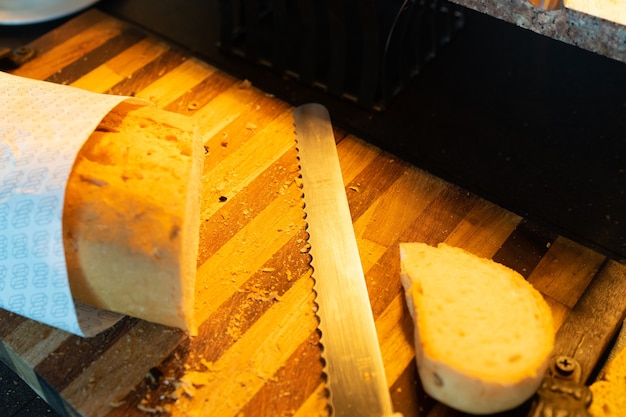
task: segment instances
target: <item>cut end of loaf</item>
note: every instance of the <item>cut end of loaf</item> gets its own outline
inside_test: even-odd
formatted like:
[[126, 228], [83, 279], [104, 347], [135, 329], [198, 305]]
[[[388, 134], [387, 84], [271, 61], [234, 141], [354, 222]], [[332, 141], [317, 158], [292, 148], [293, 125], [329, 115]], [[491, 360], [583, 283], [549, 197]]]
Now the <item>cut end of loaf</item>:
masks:
[[517, 272], [490, 260], [481, 258], [461, 249], [441, 244], [437, 248], [421, 243], [404, 243], [400, 245], [401, 276], [408, 304], [415, 323], [415, 343], [418, 368], [425, 390], [433, 397], [455, 408], [468, 412], [484, 414], [510, 409], [520, 404], [533, 394], [541, 382], [554, 344], [554, 332], [551, 311], [541, 294]]
[[193, 304], [198, 246], [200, 192], [203, 161], [203, 143], [194, 123], [187, 117], [151, 107], [122, 103], [105, 117], [80, 151], [67, 184], [64, 211], [64, 243], [70, 283], [74, 297], [85, 304], [185, 330], [194, 335], [198, 331], [193, 316]]

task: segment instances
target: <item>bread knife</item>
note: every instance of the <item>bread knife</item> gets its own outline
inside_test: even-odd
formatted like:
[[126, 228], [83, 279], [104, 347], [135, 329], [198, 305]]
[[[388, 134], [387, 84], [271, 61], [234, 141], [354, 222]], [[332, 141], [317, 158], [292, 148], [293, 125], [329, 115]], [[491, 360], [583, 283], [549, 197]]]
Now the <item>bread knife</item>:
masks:
[[307, 226], [318, 316], [329, 408], [335, 417], [388, 417], [394, 415], [372, 311], [353, 227], [329, 114], [325, 107], [319, 104], [306, 104], [296, 108], [293, 112]]

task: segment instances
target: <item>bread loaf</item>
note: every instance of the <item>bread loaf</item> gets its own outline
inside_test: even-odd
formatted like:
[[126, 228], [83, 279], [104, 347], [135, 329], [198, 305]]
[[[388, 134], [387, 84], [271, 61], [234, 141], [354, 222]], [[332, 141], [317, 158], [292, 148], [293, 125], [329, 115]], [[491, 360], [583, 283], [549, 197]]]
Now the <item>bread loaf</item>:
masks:
[[593, 397], [592, 402], [589, 408], [589, 413], [594, 417], [622, 417], [626, 416], [626, 348], [622, 348], [610, 361], [602, 378], [594, 382], [590, 387]]
[[63, 234], [70, 285], [74, 298], [88, 305], [184, 329], [195, 335], [196, 327], [193, 318], [194, 287], [198, 247], [200, 190], [204, 151], [199, 133], [190, 118], [152, 107], [122, 103], [106, 116], [81, 149], [74, 164], [66, 189], [63, 219]]
[[419, 374], [424, 390], [433, 398], [455, 409], [472, 414], [490, 414], [514, 408], [532, 396], [542, 382], [554, 344], [554, 331], [551, 311], [541, 294], [516, 272], [498, 263], [478, 257], [461, 249], [441, 244], [437, 248], [421, 243], [402, 243], [400, 247], [401, 277], [409, 309], [414, 319], [416, 359]]

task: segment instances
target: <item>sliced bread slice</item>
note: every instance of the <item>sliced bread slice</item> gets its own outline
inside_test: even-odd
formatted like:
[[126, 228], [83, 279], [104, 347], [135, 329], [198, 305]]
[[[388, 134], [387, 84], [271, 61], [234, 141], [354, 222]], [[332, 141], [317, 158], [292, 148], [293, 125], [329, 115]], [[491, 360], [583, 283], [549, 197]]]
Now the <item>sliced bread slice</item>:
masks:
[[436, 247], [421, 243], [401, 243], [400, 247], [401, 277], [409, 309], [416, 325], [414, 334], [417, 366], [424, 390], [433, 398], [457, 410], [475, 414], [489, 414], [511, 409], [529, 399], [541, 384], [554, 346], [554, 328], [551, 311], [541, 294], [517, 272], [496, 262], [476, 256], [464, 250], [443, 244]]

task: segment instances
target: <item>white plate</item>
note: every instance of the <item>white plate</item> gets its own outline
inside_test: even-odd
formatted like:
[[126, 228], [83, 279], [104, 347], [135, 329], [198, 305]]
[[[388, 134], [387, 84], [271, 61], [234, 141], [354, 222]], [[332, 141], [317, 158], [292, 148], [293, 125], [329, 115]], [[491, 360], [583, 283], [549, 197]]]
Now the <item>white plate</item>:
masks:
[[0, 24], [7, 25], [17, 25], [37, 23], [43, 22], [66, 16], [85, 8], [95, 3], [100, 0], [0, 0]]

